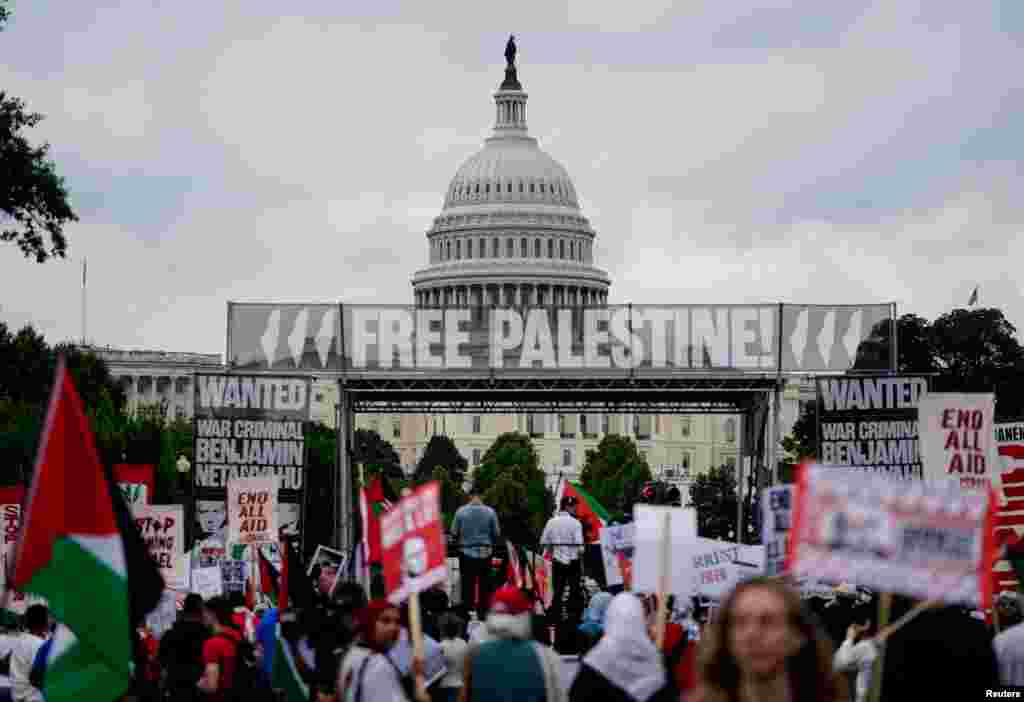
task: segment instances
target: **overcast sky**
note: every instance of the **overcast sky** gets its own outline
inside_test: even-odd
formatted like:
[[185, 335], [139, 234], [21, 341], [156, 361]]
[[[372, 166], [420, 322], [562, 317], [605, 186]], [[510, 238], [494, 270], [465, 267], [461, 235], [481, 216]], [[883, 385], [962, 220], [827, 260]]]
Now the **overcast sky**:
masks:
[[23, 260], [14, 246], [0, 245], [0, 318], [15, 326], [32, 321], [52, 342], [81, 336], [81, 259], [89, 258], [89, 340], [111, 346], [224, 353], [226, 301], [411, 302], [410, 275], [427, 262], [426, 231], [459, 164], [477, 150], [494, 122], [492, 95], [502, 78], [507, 33], [517, 34], [519, 77], [530, 96], [529, 127], [544, 149], [567, 167], [597, 235], [596, 262], [612, 275], [611, 302], [888, 302], [930, 318], [965, 303], [977, 283], [982, 305], [1000, 307], [1024, 329], [1024, 153], [1023, 2], [805, 0], [422, 2], [371, 1], [211, 2], [152, 0], [112, 3], [13, 1], [13, 18], [1, 35], [0, 86], [47, 116], [32, 138], [49, 141], [81, 222], [69, 228], [69, 259], [40, 265]]

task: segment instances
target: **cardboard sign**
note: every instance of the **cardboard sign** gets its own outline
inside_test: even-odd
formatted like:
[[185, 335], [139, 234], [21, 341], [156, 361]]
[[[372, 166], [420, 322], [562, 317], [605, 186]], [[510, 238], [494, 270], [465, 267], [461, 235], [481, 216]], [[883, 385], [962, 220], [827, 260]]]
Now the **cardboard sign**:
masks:
[[242, 545], [266, 543], [273, 543], [278, 540], [277, 519], [277, 503], [278, 481], [273, 478], [247, 478], [229, 481], [227, 490], [228, 496], [228, 543]]
[[632, 581], [632, 564], [634, 552], [634, 525], [628, 524], [619, 526], [607, 526], [602, 529], [600, 537], [606, 582], [608, 586], [614, 586], [623, 585], [629, 589]]
[[762, 543], [765, 549], [764, 574], [768, 576], [776, 576], [784, 572], [789, 532], [791, 528], [792, 520], [793, 485], [782, 485], [765, 489], [762, 493], [761, 507], [762, 511]]
[[[995, 424], [995, 441], [998, 454], [999, 481], [1002, 488], [1003, 503], [1000, 507], [996, 520], [996, 538], [1013, 543], [1024, 535], [1024, 421]], [[1005, 590], [1016, 592], [1019, 586], [1015, 572], [1008, 561], [1002, 560], [995, 565], [994, 579], [996, 592]]]
[[185, 555], [184, 544], [184, 524], [183, 507], [179, 505], [138, 505], [133, 511], [136, 524], [146, 544], [150, 554], [155, 560], [168, 587], [177, 589], [187, 587], [187, 572], [184, 562]]
[[994, 396], [990, 393], [932, 393], [921, 399], [919, 406], [919, 422], [922, 432], [921, 448], [925, 479], [931, 481], [952, 479], [958, 481], [962, 488], [987, 491], [997, 473], [994, 439]]
[[248, 573], [248, 563], [243, 560], [233, 560], [224, 560], [220, 565], [222, 576], [222, 586], [225, 593], [237, 592], [241, 593], [245, 592]]
[[817, 465], [801, 467], [794, 506], [794, 523], [786, 569], [795, 577], [812, 576], [826, 581], [852, 583], [876, 590], [904, 594], [912, 597], [987, 607], [992, 595], [988, 575], [992, 567], [994, 502], [990, 492], [965, 491], [950, 481], [932, 483], [897, 480], [877, 475], [840, 471]]
[[224, 593], [221, 567], [215, 565], [214, 567], [200, 568], [192, 570], [192, 580], [191, 587], [192, 591], [200, 595], [205, 601], [213, 597], [220, 596]]
[[[21, 523], [22, 511], [25, 489], [21, 486], [0, 488], [0, 512], [3, 522], [2, 550], [0, 550], [0, 588], [6, 589], [6, 585], [12, 578], [16, 555], [16, 550]], [[12, 591], [9, 597], [7, 608], [22, 615], [29, 605], [39, 600], [33, 596], [29, 596], [17, 591]]]
[[422, 592], [447, 578], [446, 546], [440, 508], [440, 487], [438, 482], [432, 482], [419, 487], [411, 494], [401, 499], [396, 508], [385, 513], [381, 519], [381, 540], [383, 559], [383, 571], [388, 598], [393, 603], [401, 603], [413, 592]]
[[[720, 600], [737, 585], [745, 580], [762, 574], [765, 555], [763, 546], [745, 545], [729, 542], [698, 538], [697, 549], [691, 558], [695, 581], [694, 588], [698, 594], [710, 598]], [[673, 562], [673, 570], [677, 566]]]
[[668, 592], [680, 598], [687, 598], [693, 595], [695, 573], [692, 559], [697, 543], [697, 524], [696, 511], [691, 508], [676, 508], [646, 505], [636, 505], [634, 509], [634, 541], [635, 545], [632, 590], [640, 592], [654, 593], [660, 591], [663, 521], [666, 514], [669, 518], [670, 555]]

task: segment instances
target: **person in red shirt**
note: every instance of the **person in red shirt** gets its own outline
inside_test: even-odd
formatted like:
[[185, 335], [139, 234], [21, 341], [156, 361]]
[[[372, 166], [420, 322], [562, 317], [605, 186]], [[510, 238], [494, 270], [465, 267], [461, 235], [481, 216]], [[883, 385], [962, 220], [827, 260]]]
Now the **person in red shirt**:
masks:
[[199, 689], [209, 695], [207, 699], [211, 702], [225, 702], [233, 683], [237, 661], [238, 645], [242, 638], [241, 633], [236, 627], [233, 621], [233, 609], [229, 601], [221, 597], [214, 597], [207, 602], [205, 608], [205, 618], [207, 623], [213, 630], [213, 636], [207, 640], [203, 647], [204, 672], [198, 683]]

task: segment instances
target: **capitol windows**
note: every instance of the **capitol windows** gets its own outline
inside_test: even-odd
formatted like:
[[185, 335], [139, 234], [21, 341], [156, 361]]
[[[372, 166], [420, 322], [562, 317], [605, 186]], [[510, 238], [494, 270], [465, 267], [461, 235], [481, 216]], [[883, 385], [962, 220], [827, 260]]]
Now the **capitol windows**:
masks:
[[489, 184], [485, 184], [485, 194], [489, 194], [490, 192], [490, 184], [488, 183]]
[[479, 258], [486, 258], [486, 239], [479, 239]]
[[524, 191], [524, 184], [521, 180], [519, 183], [519, 193], [523, 193]]
[[554, 243], [552, 239], [548, 239], [548, 258], [554, 258]]
[[446, 260], [451, 260], [451, 241], [447, 241], [446, 244], [446, 257], [445, 255]]
[[467, 240], [466, 255], [466, 259], [472, 259], [473, 255], [473, 242], [472, 238]]
[[576, 260], [575, 259], [575, 243], [571, 240], [569, 246], [570, 259]]
[[540, 239], [536, 239], [534, 243], [534, 258], [541, 258], [542, 250], [541, 243]]
[[734, 443], [736, 440], [736, 436], [737, 430], [735, 418], [728, 418], [724, 424], [724, 429], [725, 441], [728, 443]]
[[508, 193], [512, 193], [513, 191], [513, 186], [512, 182], [509, 182], [507, 185], [507, 191]]
[[500, 252], [499, 240], [496, 236], [493, 240], [493, 258], [499, 258]]
[[530, 183], [530, 188], [529, 190], [531, 194], [535, 193], [535, 185], [534, 183]]
[[528, 248], [527, 238], [522, 238], [520, 242], [520, 252], [522, 257], [528, 257], [529, 253]]
[[539, 185], [541, 195], [545, 193], [545, 185], [542, 181]]
[[560, 239], [559, 244], [559, 258], [565, 260], [565, 241]]
[[514, 239], [510, 238], [507, 241], [507, 258], [514, 258]]
[[461, 257], [461, 240], [456, 240], [455, 245], [455, 259], [460, 261]]
[[478, 182], [475, 186], [475, 194], [479, 194], [480, 192], [480, 185]]

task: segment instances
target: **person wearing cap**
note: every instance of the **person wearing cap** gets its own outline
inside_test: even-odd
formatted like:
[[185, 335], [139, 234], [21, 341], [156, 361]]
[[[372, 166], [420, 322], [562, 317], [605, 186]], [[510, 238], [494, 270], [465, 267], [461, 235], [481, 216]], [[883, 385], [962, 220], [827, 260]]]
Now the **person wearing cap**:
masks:
[[531, 602], [521, 590], [508, 585], [499, 589], [493, 597], [486, 622], [486, 636], [485, 641], [471, 644], [465, 658], [463, 687], [459, 698], [461, 702], [565, 702], [565, 691], [559, 679], [560, 659], [554, 651], [532, 639], [532, 621]]
[[458, 550], [461, 603], [467, 618], [474, 609], [480, 619], [484, 617], [486, 604], [490, 597], [489, 574], [494, 548], [501, 536], [498, 518], [494, 509], [483, 503], [480, 487], [474, 484], [470, 492], [470, 502], [457, 510], [452, 522], [451, 533], [456, 542]]
[[577, 499], [572, 496], [564, 496], [561, 501], [560, 511], [549, 520], [542, 533], [540, 546], [553, 555], [552, 566], [553, 593], [552, 608], [553, 622], [562, 622], [564, 593], [567, 585], [570, 591], [570, 602], [579, 604], [583, 602], [582, 575], [580, 560], [584, 543], [582, 524], [576, 517]]

